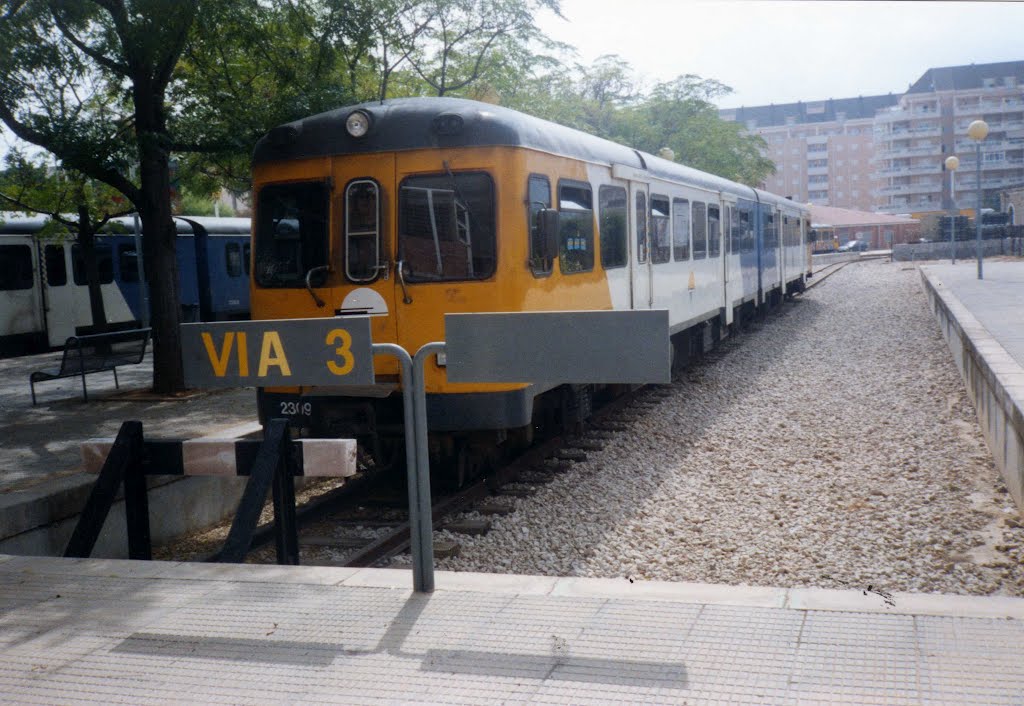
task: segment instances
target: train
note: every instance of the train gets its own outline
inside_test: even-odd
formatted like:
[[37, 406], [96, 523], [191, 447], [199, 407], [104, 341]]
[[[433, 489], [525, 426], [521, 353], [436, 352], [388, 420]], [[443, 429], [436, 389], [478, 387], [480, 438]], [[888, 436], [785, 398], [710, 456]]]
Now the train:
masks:
[[[805, 205], [563, 126], [495, 105], [452, 97], [385, 100], [337, 109], [273, 128], [254, 148], [252, 166], [254, 196], [252, 314], [255, 320], [370, 315], [372, 341], [397, 343], [412, 352], [429, 341], [444, 340], [445, 313], [668, 309], [674, 354], [684, 359], [740, 323], [803, 290], [811, 274], [810, 211]], [[579, 423], [610, 385], [460, 384], [448, 382], [443, 361], [428, 362], [425, 377], [432, 460], [450, 463], [461, 477], [478, 473], [505, 449], [529, 443], [537, 432]], [[259, 418], [285, 417], [312, 436], [352, 436], [383, 465], [399, 457], [402, 411], [398, 363], [378, 356], [372, 388], [268, 387], [256, 391]]]
[[[61, 347], [69, 336], [95, 331], [89, 301], [83, 255], [72, 234], [42, 236], [47, 220], [43, 217], [22, 217], [3, 214], [0, 218], [0, 355], [15, 355], [39, 352]], [[249, 317], [249, 279], [251, 259], [251, 220], [247, 218], [226, 218], [180, 216], [174, 218], [178, 234], [177, 253], [181, 287], [182, 319], [189, 322], [244, 319]], [[133, 328], [148, 318], [142, 314], [148, 304], [141, 277], [132, 217], [113, 218], [95, 238], [102, 296], [108, 324], [114, 328]]]

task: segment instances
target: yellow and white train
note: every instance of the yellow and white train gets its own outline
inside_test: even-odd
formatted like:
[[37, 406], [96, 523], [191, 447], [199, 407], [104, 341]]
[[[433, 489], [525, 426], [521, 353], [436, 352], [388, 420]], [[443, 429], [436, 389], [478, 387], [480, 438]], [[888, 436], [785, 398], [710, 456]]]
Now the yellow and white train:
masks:
[[[668, 308], [675, 348], [684, 355], [738, 321], [802, 289], [810, 272], [809, 211], [800, 204], [575, 130], [493, 105], [453, 98], [413, 98], [363, 104], [324, 113], [275, 128], [256, 145], [253, 162], [255, 204], [251, 304], [254, 320], [371, 314], [373, 342], [394, 342], [413, 352], [426, 342], [444, 339], [443, 314], [458, 312], [558, 311]], [[448, 383], [443, 365], [427, 363], [426, 380], [433, 452], [471, 464], [480, 460], [475, 450], [530, 437], [536, 426], [574, 422], [587, 415], [595, 386]], [[269, 388], [258, 391], [260, 418], [286, 416], [315, 435], [354, 435], [380, 456], [401, 433], [401, 400], [397, 362], [379, 357], [373, 388]]]

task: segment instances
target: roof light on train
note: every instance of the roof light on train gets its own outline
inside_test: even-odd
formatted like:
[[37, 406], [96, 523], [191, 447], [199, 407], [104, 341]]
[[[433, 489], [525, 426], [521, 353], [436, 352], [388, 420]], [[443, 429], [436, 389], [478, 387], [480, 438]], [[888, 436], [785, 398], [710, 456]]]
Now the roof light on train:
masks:
[[370, 124], [370, 117], [365, 111], [357, 110], [348, 115], [345, 123], [347, 132], [353, 137], [360, 138], [366, 135], [369, 130]]

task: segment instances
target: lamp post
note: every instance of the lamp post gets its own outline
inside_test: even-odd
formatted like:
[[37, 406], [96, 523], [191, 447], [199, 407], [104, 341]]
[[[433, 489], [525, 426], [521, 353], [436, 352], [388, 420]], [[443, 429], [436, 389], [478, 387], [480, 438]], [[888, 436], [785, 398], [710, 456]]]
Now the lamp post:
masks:
[[952, 214], [950, 223], [951, 263], [955, 265], [956, 261], [955, 256], [955, 229], [957, 212], [955, 198], [955, 187], [954, 172], [959, 166], [960, 161], [956, 156], [952, 155], [945, 159], [945, 166], [950, 176], [950, 194]]
[[977, 205], [975, 217], [976, 223], [977, 265], [977, 276], [979, 280], [983, 278], [982, 251], [982, 212], [981, 155], [981, 144], [987, 135], [989, 130], [987, 123], [983, 120], [974, 120], [968, 127], [967, 133], [970, 138], [976, 141], [976, 175]]

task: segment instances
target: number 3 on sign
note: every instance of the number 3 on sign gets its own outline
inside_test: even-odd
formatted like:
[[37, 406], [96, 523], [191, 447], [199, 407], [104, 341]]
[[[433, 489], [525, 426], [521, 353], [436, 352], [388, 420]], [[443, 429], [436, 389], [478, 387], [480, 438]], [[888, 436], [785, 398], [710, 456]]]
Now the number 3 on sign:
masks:
[[340, 365], [335, 360], [328, 360], [326, 363], [328, 370], [335, 375], [342, 376], [349, 374], [353, 369], [355, 365], [355, 358], [351, 351], [352, 338], [350, 333], [343, 329], [333, 329], [327, 334], [326, 341], [327, 345], [332, 345], [340, 341], [341, 345], [334, 349], [335, 354], [339, 357], [342, 362]]

